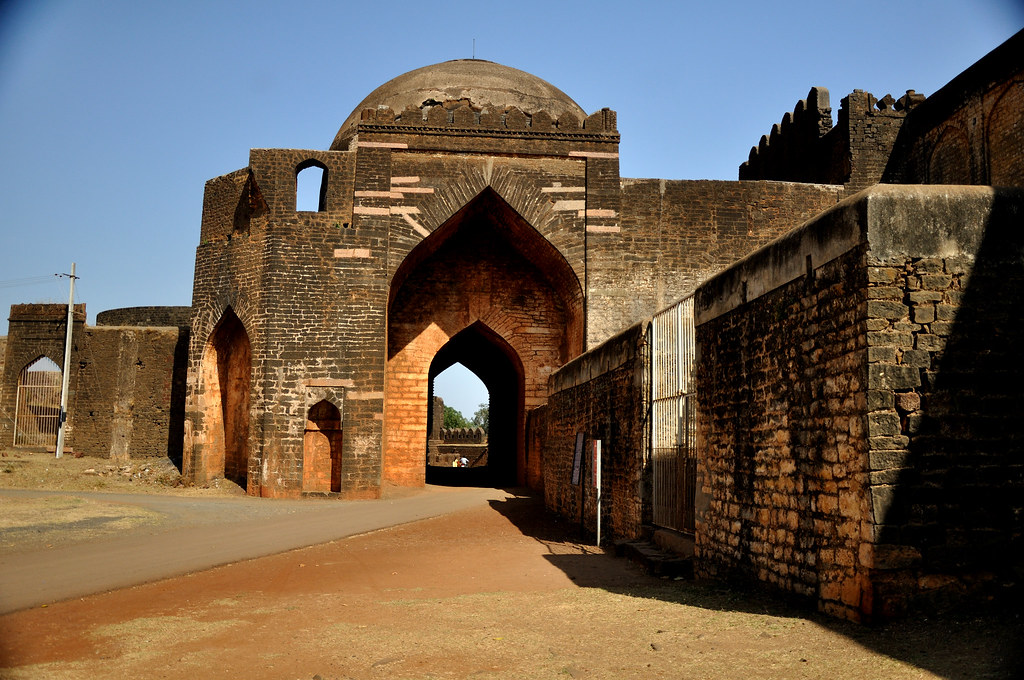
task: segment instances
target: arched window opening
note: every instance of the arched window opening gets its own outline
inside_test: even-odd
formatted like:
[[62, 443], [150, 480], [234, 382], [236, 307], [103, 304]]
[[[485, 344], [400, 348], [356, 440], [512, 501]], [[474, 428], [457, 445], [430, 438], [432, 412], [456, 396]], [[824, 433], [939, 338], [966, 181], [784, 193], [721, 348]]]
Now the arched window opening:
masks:
[[303, 491], [315, 493], [341, 492], [341, 472], [342, 436], [341, 415], [338, 408], [325, 399], [310, 407], [305, 428], [303, 448]]
[[55, 446], [60, 423], [60, 399], [62, 383], [62, 373], [60, 367], [48, 357], [39, 357], [24, 368], [19, 375], [16, 398], [14, 446]]
[[320, 212], [326, 210], [326, 199], [328, 179], [328, 170], [321, 162], [309, 160], [296, 167], [296, 211]]

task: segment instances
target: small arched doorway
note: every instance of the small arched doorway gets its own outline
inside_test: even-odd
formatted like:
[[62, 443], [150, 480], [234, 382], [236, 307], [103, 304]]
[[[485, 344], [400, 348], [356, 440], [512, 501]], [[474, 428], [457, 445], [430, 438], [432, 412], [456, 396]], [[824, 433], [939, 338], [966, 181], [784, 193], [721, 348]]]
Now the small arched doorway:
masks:
[[341, 492], [341, 466], [342, 436], [341, 415], [339, 409], [328, 401], [322, 400], [312, 406], [308, 412], [303, 445], [303, 491], [313, 493]]
[[204, 445], [207, 478], [221, 476], [248, 490], [249, 430], [249, 415], [251, 372], [251, 345], [243, 324], [229, 306], [225, 311], [207, 343], [202, 362]]

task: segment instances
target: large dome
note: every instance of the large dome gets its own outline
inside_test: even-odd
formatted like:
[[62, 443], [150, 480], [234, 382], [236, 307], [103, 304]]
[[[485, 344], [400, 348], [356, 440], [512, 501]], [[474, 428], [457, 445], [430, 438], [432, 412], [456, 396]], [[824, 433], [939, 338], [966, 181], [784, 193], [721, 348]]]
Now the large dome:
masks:
[[556, 119], [564, 113], [571, 112], [581, 121], [586, 118], [585, 112], [566, 94], [546, 81], [523, 71], [484, 60], [463, 59], [444, 62], [410, 71], [385, 83], [373, 91], [355, 108], [342, 125], [331, 147], [336, 150], [346, 148], [363, 111], [385, 106], [400, 114], [408, 106], [420, 108], [428, 101], [438, 104], [467, 100], [475, 107], [492, 107], [503, 110], [513, 105], [526, 113], [544, 110]]

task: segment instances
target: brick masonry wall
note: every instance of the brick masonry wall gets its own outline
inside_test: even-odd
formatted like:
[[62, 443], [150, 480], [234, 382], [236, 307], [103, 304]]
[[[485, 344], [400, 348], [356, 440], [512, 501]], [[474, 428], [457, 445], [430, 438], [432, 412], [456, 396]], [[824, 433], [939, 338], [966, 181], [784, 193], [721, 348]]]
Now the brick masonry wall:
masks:
[[[85, 325], [85, 305], [76, 305], [69, 390], [66, 448], [82, 455], [116, 459], [168, 457], [177, 464], [181, 464], [184, 405], [184, 370], [189, 330], [175, 327], [90, 327]], [[12, 371], [3, 378], [4, 424], [13, 425], [13, 398], [20, 370], [40, 356], [47, 356], [59, 366], [63, 363], [66, 306], [54, 305], [15, 305], [12, 309], [6, 364]], [[180, 321], [180, 308], [148, 308], [145, 312], [118, 310], [107, 318], [142, 321], [155, 318]]]
[[864, 250], [856, 248], [793, 281], [696, 327], [700, 358], [697, 365], [699, 494], [696, 537], [699, 572], [706, 577], [754, 579], [800, 595], [817, 598], [825, 612], [839, 614], [859, 611], [868, 588], [859, 562], [862, 537], [871, 530], [867, 498], [865, 394]]
[[[645, 408], [646, 399], [645, 374], [646, 323], [633, 327], [567, 365], [552, 377], [549, 403], [531, 424], [532, 428], [543, 428], [544, 491], [546, 508], [572, 520], [579, 520], [588, 531], [596, 531], [596, 499], [589, 453], [593, 439], [602, 440], [602, 536], [609, 538], [637, 538], [640, 534], [644, 514], [642, 488], [647, 446]], [[580, 486], [571, 484], [577, 432], [585, 434], [585, 461]]]
[[189, 328], [191, 318], [191, 306], [176, 306], [172, 307], [164, 306], [148, 306], [146, 307], [137, 307], [114, 309], [98, 313], [96, 319], [96, 326], [132, 326]]
[[87, 327], [77, 344], [76, 377], [77, 390], [69, 407], [75, 452], [87, 455], [118, 460], [166, 457], [180, 464], [184, 405], [183, 371], [188, 332], [175, 328]]
[[588, 234], [588, 337], [594, 345], [642, 320], [691, 293], [703, 281], [754, 250], [831, 206], [841, 198], [841, 187], [780, 182], [679, 181], [623, 179], [621, 232]]
[[966, 70], [912, 111], [900, 135], [890, 163], [885, 172], [884, 182], [895, 183], [966, 184], [1023, 187], [1024, 183], [1024, 72], [1019, 55], [1024, 51], [1024, 31], [1021, 31]]

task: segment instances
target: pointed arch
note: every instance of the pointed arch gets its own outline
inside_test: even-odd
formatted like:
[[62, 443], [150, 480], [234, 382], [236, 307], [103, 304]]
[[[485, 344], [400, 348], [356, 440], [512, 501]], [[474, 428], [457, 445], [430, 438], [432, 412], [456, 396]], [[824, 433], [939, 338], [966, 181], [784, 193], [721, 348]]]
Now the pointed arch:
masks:
[[[470, 340], [456, 342], [452, 347], [497, 347], [521, 377], [521, 396], [516, 404], [507, 403], [509, 428], [506, 437], [515, 452], [500, 458], [508, 463], [508, 470], [498, 478], [526, 482], [525, 412], [547, 402], [547, 377], [559, 367], [582, 352], [584, 339], [583, 292], [578, 278], [561, 253], [489, 186], [481, 191], [407, 255], [392, 277], [388, 303], [384, 479], [401, 484], [424, 483], [429, 403], [432, 366], [449, 366], [460, 358], [434, 364], [436, 354], [467, 328]], [[491, 410], [492, 422], [502, 415]]]
[[250, 492], [248, 483], [250, 396], [252, 362], [250, 340], [244, 326], [231, 307], [227, 307], [210, 336], [203, 353], [201, 369], [202, 397], [203, 459], [207, 478], [223, 476]]
[[[437, 376], [456, 363], [460, 363], [480, 379], [488, 391], [491, 419], [488, 437], [488, 464], [474, 478], [477, 483], [499, 486], [521, 484], [519, 472], [526, 469], [527, 464], [524, 438], [517, 434], [523, 431], [525, 420], [524, 370], [522, 361], [513, 347], [492, 329], [481, 322], [475, 322], [452, 337], [435, 355], [429, 367], [428, 378], [431, 388]], [[432, 403], [432, 391], [428, 403]], [[443, 475], [449, 471], [439, 470]]]

